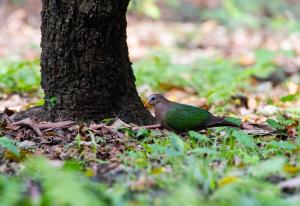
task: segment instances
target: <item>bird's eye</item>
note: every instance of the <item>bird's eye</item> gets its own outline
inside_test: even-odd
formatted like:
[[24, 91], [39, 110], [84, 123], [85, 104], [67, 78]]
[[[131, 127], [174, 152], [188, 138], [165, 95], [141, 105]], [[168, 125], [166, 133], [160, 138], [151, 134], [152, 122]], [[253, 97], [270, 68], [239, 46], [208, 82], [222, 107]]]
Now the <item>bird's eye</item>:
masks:
[[154, 101], [155, 99], [155, 97], [153, 97], [152, 96], [151, 101]]

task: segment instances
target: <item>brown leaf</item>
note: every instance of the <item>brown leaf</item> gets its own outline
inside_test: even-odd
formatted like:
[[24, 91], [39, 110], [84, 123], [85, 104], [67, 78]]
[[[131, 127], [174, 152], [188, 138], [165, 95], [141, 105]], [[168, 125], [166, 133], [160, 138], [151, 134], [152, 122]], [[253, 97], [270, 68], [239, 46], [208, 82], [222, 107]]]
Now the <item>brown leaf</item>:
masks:
[[17, 122], [10, 124], [13, 126], [25, 126], [31, 128], [35, 133], [37, 135], [41, 137], [43, 136], [41, 131], [37, 125], [37, 124], [34, 123], [30, 118], [26, 118], [26, 119], [21, 120]]
[[142, 191], [146, 190], [146, 189], [154, 186], [155, 185], [155, 181], [150, 177], [143, 176], [141, 177], [135, 182], [131, 183], [131, 189], [137, 191]]
[[296, 128], [297, 125], [295, 124], [290, 125], [286, 126], [288, 136], [291, 137], [296, 137], [297, 133]]
[[119, 119], [116, 119], [113, 123], [112, 125], [106, 127], [108, 127], [108, 128], [116, 130], [120, 128], [121, 127], [129, 127], [131, 126]]
[[247, 54], [245, 55], [244, 55], [239, 58], [239, 62], [240, 66], [245, 67], [251, 66], [255, 64], [256, 62], [255, 55], [253, 54]]
[[93, 130], [97, 130], [102, 128], [104, 125], [105, 124], [98, 124], [92, 123], [91, 125], [90, 123], [89, 129]]

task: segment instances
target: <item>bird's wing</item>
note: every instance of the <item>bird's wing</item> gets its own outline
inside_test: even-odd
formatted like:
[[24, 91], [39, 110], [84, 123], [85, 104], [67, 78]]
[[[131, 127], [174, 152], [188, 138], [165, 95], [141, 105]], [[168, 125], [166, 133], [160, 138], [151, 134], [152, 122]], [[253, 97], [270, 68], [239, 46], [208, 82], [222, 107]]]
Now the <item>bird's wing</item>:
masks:
[[209, 121], [212, 116], [212, 114], [207, 111], [200, 108], [188, 105], [179, 104], [175, 104], [171, 106], [170, 106], [165, 115], [165, 120], [168, 126], [177, 130], [181, 131], [194, 129], [201, 126], [205, 126], [205, 124]]

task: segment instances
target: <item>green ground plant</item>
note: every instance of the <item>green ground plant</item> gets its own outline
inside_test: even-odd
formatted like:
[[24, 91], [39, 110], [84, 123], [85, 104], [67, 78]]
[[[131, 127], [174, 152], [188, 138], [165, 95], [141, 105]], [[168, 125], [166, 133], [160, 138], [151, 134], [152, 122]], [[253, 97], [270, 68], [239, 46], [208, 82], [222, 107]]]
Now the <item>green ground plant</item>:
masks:
[[[159, 134], [155, 131], [141, 130], [136, 132], [128, 131], [127, 150], [116, 158], [124, 165], [124, 171], [114, 176], [111, 184], [89, 177], [88, 169], [78, 161], [68, 161], [55, 166], [43, 158], [30, 158], [21, 164], [21, 169], [18, 176], [0, 176], [0, 194], [1, 205], [12, 206], [21, 204], [26, 205], [171, 205], [249, 205], [298, 205], [300, 200], [298, 195], [291, 193], [282, 193], [278, 185], [276, 186], [278, 180], [292, 177], [297, 174], [296, 170], [300, 171], [298, 163], [292, 165], [291, 161], [295, 158], [299, 160], [300, 141], [289, 140], [283, 141], [279, 139], [265, 140], [248, 135], [241, 131], [234, 129], [218, 130], [222, 133], [217, 132], [204, 134], [193, 131], [182, 137], [172, 133], [165, 135]], [[40, 188], [35, 195], [30, 195], [29, 191], [34, 190], [33, 186]], [[9, 151], [14, 151], [14, 147], [4, 147]]]
[[0, 91], [1, 93], [28, 92], [36, 92], [40, 87], [40, 71], [39, 60], [28, 61], [14, 60], [0, 60]]

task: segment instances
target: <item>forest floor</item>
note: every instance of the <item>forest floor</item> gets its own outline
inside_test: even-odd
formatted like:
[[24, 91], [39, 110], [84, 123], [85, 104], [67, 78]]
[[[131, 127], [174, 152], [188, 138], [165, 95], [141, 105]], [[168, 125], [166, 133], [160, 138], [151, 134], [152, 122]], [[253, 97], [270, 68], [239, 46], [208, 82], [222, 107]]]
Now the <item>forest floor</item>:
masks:
[[0, 205], [103, 205], [300, 205], [300, 197], [300, 30], [294, 30], [294, 24], [283, 23], [284, 27], [248, 27], [224, 25], [214, 18], [203, 21], [164, 21], [128, 15], [128, 43], [136, 79], [137, 88], [144, 102], [151, 93], [163, 93], [168, 99], [205, 108], [217, 115], [224, 115], [241, 119], [246, 122], [265, 124], [274, 129], [272, 132], [263, 130], [254, 134], [231, 128], [216, 128], [203, 131], [190, 131], [180, 135], [161, 129], [148, 129], [125, 123], [118, 119], [108, 119], [99, 124], [93, 123], [89, 124], [70, 122], [48, 123], [28, 119], [18, 122], [11, 121], [11, 115], [18, 111], [43, 104], [43, 93], [40, 88], [39, 59], [40, 52], [39, 3], [15, 9], [6, 8], [5, 14], [0, 10], [0, 17], [4, 18], [0, 23], [0, 109], [1, 113], [0, 118]]

